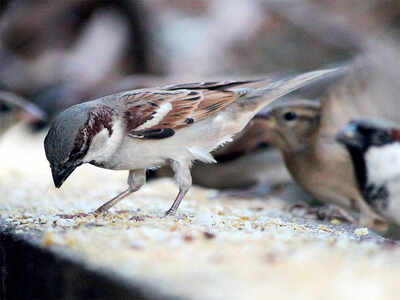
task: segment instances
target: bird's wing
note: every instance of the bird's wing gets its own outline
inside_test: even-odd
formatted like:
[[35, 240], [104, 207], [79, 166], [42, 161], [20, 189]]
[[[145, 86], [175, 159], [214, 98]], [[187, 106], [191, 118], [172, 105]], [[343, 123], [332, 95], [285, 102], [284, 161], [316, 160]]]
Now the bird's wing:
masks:
[[[137, 90], [124, 94], [122, 100], [126, 108], [125, 117], [128, 135], [134, 138], [160, 139], [169, 137], [173, 135], [177, 129], [185, 127], [204, 119], [214, 114], [223, 109], [235, 101], [240, 97], [240, 88], [248, 88], [257, 83], [258, 79], [253, 81], [208, 82], [172, 85], [159, 89], [155, 89]], [[229, 89], [235, 87], [235, 92]]]
[[356, 59], [352, 66], [343, 78], [329, 90], [322, 104], [322, 123], [321, 130], [326, 135], [336, 135], [349, 121], [357, 119], [384, 119], [400, 125], [400, 102], [398, 99], [398, 88], [400, 85], [400, 69], [394, 62], [399, 61], [400, 57], [397, 45], [385, 44], [377, 45]]

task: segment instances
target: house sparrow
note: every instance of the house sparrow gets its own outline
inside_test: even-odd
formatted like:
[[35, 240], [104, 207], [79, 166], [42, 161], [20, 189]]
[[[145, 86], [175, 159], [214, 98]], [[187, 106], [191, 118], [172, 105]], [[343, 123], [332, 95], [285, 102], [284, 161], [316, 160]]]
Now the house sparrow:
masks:
[[30, 121], [44, 119], [45, 115], [37, 106], [29, 102], [23, 98], [12, 93], [4, 91], [0, 91], [0, 136], [5, 133], [8, 129], [19, 121], [22, 120]]
[[174, 214], [192, 183], [190, 168], [193, 159], [211, 163], [216, 162], [210, 152], [231, 140], [232, 136], [241, 131], [256, 113], [275, 99], [339, 69], [328, 69], [306, 73], [286, 79], [266, 82], [262, 87], [253, 88], [252, 85], [259, 85], [261, 81], [216, 82], [181, 84], [160, 88], [136, 90], [115, 94], [92, 101], [72, 106], [60, 114], [53, 122], [44, 142], [45, 152], [50, 165], [55, 186], [59, 188], [72, 172], [83, 163], [89, 163], [102, 168], [118, 170], [129, 170], [128, 183], [129, 187], [124, 191], [97, 209], [94, 213], [103, 213], [130, 194], [138, 190], [145, 182], [145, 170], [167, 164], [171, 166], [179, 187], [179, 193], [167, 214]]
[[400, 126], [387, 121], [357, 120], [349, 123], [337, 136], [338, 141], [343, 144], [351, 156], [358, 185], [359, 190], [368, 204], [379, 213], [395, 224], [400, 225], [400, 202], [398, 198], [400, 195]]

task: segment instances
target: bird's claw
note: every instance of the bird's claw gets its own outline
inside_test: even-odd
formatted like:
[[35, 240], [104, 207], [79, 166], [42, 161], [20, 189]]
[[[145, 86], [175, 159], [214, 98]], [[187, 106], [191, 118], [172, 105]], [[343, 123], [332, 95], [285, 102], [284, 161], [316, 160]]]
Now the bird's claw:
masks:
[[175, 216], [176, 212], [176, 210], [170, 209], [166, 211], [164, 215], [164, 217], [171, 216]]
[[358, 224], [358, 221], [348, 212], [344, 209], [334, 205], [324, 205], [320, 207], [312, 207], [305, 203], [295, 203], [288, 208], [288, 211], [291, 213], [298, 209], [303, 210], [305, 215], [311, 215], [315, 216], [318, 220], [323, 221], [330, 221], [335, 219], [350, 223], [351, 224]]
[[326, 205], [316, 210], [316, 214], [319, 219], [325, 221], [329, 221], [335, 219], [336, 219], [347, 222], [351, 224], [358, 224], [358, 221], [348, 212], [344, 209], [336, 206], [334, 205]]

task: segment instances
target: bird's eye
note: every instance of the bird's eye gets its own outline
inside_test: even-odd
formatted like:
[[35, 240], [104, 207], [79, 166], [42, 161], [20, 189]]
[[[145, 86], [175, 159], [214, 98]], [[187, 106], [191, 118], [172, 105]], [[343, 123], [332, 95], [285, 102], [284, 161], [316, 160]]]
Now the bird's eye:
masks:
[[297, 117], [296, 113], [289, 111], [290, 112], [286, 112], [283, 116], [286, 121], [291, 121], [297, 118]]

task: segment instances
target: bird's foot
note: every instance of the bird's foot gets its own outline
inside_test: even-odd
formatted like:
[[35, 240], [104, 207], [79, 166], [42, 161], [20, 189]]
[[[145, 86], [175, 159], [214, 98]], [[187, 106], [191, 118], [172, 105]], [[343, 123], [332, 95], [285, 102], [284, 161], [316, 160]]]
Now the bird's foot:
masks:
[[382, 217], [378, 216], [366, 216], [362, 214], [361, 213], [359, 223], [356, 225], [367, 227], [377, 232], [385, 232], [388, 230], [389, 226], [389, 225]]
[[321, 207], [317, 207], [316, 214], [319, 220], [326, 221], [331, 221], [336, 219], [337, 220], [347, 222], [351, 224], [358, 224], [358, 221], [353, 217], [351, 213], [350, 213], [344, 209], [335, 205], [329, 204]]
[[171, 209], [170, 207], [170, 209], [166, 211], [164, 217], [170, 216], [174, 216], [176, 215], [176, 211], [175, 209]]
[[108, 205], [107, 204], [107, 203], [103, 205], [98, 208], [94, 211], [91, 213], [97, 216], [98, 215], [102, 215], [107, 213], [109, 209]]
[[304, 216], [312, 216], [321, 221], [331, 221], [335, 220], [347, 222], [353, 224], [358, 224], [358, 221], [348, 212], [344, 209], [335, 205], [329, 204], [321, 206], [315, 207], [310, 205], [306, 203], [298, 203], [291, 205], [288, 209], [289, 213], [294, 213], [295, 210], [301, 210], [303, 213], [295, 213]]

